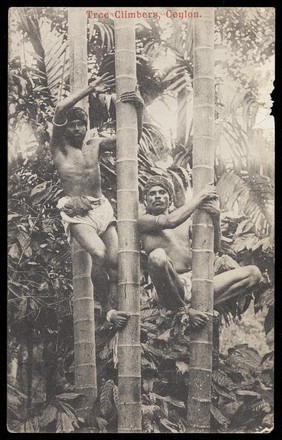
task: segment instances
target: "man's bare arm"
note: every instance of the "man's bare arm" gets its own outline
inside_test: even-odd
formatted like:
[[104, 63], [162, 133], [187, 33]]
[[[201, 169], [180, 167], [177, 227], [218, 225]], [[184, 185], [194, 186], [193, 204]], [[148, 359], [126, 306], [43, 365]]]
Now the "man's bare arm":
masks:
[[155, 216], [150, 214], [146, 214], [138, 218], [138, 226], [141, 233], [151, 232], [155, 232], [159, 230], [166, 229], [172, 229], [178, 226], [188, 219], [193, 213], [204, 201], [209, 200], [216, 198], [216, 190], [213, 184], [207, 185], [190, 201], [174, 211], [168, 214], [160, 214], [159, 216]]
[[[143, 111], [143, 100], [138, 92], [126, 92], [121, 95], [120, 102], [127, 102], [131, 103], [135, 105], [137, 110], [138, 137], [138, 143], [140, 139], [142, 134], [143, 121], [142, 123]], [[114, 135], [109, 137], [102, 140], [99, 146], [99, 153], [100, 155], [106, 152], [116, 152], [116, 135]]]
[[113, 76], [107, 73], [106, 73], [99, 77], [95, 78], [88, 86], [76, 92], [75, 92], [58, 103], [55, 111], [54, 120], [59, 124], [65, 123], [65, 112], [74, 106], [78, 102], [82, 99], [87, 96], [91, 93], [101, 93], [106, 91], [113, 86], [115, 81]]
[[61, 101], [57, 104], [54, 115], [53, 120], [54, 124], [52, 136], [50, 144], [51, 150], [55, 148], [59, 142], [63, 132], [65, 124], [67, 123], [66, 116], [67, 111], [71, 108], [78, 102], [82, 99], [90, 94], [95, 92], [101, 93], [107, 90], [114, 85], [114, 80], [113, 76], [106, 73], [100, 77], [98, 77], [94, 80], [86, 87], [72, 94]]

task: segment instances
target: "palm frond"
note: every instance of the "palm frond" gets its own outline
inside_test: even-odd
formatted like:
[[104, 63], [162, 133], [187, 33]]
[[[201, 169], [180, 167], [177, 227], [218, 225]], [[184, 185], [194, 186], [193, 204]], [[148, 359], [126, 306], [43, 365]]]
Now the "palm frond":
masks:
[[[142, 54], [137, 54], [137, 78], [141, 94], [144, 100], [146, 105], [150, 104], [153, 100], [162, 94], [166, 90], [177, 94], [185, 88], [191, 88], [191, 78], [187, 71], [185, 61], [181, 55], [176, 51], [167, 47], [161, 42], [152, 41], [148, 43], [144, 46]], [[99, 69], [99, 76], [107, 72], [114, 75], [115, 69], [114, 53], [110, 52], [104, 57]], [[157, 66], [153, 65], [158, 59], [161, 61], [164, 68], [160, 70]], [[163, 53], [167, 58], [171, 57], [171, 62], [166, 62], [166, 58], [162, 58]], [[161, 49], [161, 54], [159, 53], [159, 49]]]
[[231, 211], [237, 203], [238, 211], [240, 213], [246, 215], [250, 224], [252, 224], [257, 235], [262, 238], [267, 236], [273, 232], [274, 204], [273, 198], [274, 196], [274, 187], [273, 182], [269, 177], [258, 175], [247, 175], [244, 179], [236, 174], [232, 173], [226, 173], [222, 175], [217, 183], [217, 189], [219, 196], [221, 208], [222, 210]]
[[56, 30], [49, 21], [41, 20], [40, 32], [43, 28], [44, 30], [45, 38], [42, 38], [42, 44], [44, 51], [44, 58], [47, 84], [55, 101], [59, 98], [59, 90], [61, 85], [69, 74], [69, 68], [68, 45], [64, 34], [58, 35]]
[[[176, 94], [180, 93], [182, 91], [191, 85], [190, 77], [188, 75], [184, 68], [180, 68], [182, 73], [178, 73], [180, 69], [176, 68], [173, 68], [163, 80], [163, 84], [166, 90], [174, 92]], [[169, 80], [167, 79], [168, 75], [169, 75], [171, 79]]]
[[[260, 149], [257, 145], [255, 139], [256, 132], [254, 130], [250, 131], [246, 131], [236, 117], [229, 116], [223, 119], [221, 118], [217, 121], [216, 128], [216, 173], [219, 176], [226, 172], [234, 172], [241, 175], [256, 174], [262, 174], [262, 170], [265, 175], [273, 176], [272, 168], [265, 165], [265, 151], [267, 151], [261, 138], [260, 141]], [[265, 141], [268, 148], [270, 144]]]
[[179, 175], [175, 169], [168, 168], [168, 172], [170, 175], [173, 184], [174, 190], [174, 204], [176, 208], [180, 207], [181, 206], [185, 203], [186, 195], [186, 189], [184, 185], [184, 180], [181, 175]]
[[[142, 55], [137, 55], [137, 80], [139, 85], [139, 89], [142, 97], [145, 103], [145, 106], [149, 104], [163, 92], [164, 88], [162, 85], [160, 80], [156, 77], [154, 69], [150, 65], [147, 58]], [[109, 52], [103, 59], [101, 63], [99, 68], [98, 75], [101, 75], [105, 73], [109, 73], [115, 76], [115, 65], [114, 52]]]
[[167, 144], [165, 139], [162, 133], [157, 127], [152, 124], [144, 123], [143, 126], [142, 136], [140, 140], [140, 150], [143, 154], [147, 155], [152, 153], [158, 160], [162, 151], [167, 149]]
[[33, 35], [34, 41], [35, 39], [39, 45], [41, 40], [40, 35], [38, 17], [37, 13], [36, 8], [32, 7], [31, 8], [25, 7], [23, 8], [19, 8], [17, 9], [18, 15], [20, 19], [22, 27], [24, 32], [26, 32], [27, 36]]
[[[166, 42], [169, 47], [173, 48], [179, 52], [183, 56], [184, 60], [193, 60], [193, 28], [191, 22], [187, 21], [183, 23], [178, 20], [172, 20], [173, 31], [170, 37]], [[192, 70], [190, 73], [192, 74]]]
[[114, 47], [114, 28], [113, 24], [104, 23], [97, 21], [90, 20], [89, 27], [89, 45], [93, 44], [98, 45], [101, 49], [106, 51], [108, 54]]
[[68, 47], [65, 34], [59, 34], [55, 27], [49, 19], [44, 16], [40, 18], [36, 12], [36, 8], [19, 8], [19, 15], [21, 26], [27, 38], [33, 46], [33, 52], [26, 48], [26, 52], [30, 54], [37, 63], [36, 66], [30, 66], [33, 75], [37, 77], [43, 86], [48, 87], [50, 93], [50, 97], [56, 102], [61, 84], [69, 74], [69, 62], [67, 54]]
[[143, 53], [147, 59], [147, 61], [151, 67], [155, 71], [156, 75], [161, 81], [163, 88], [177, 93], [187, 86], [191, 86], [190, 74], [187, 69], [187, 64], [182, 54], [168, 44], [160, 40], [155, 40], [147, 43], [143, 48]]
[[185, 144], [184, 146], [184, 142], [180, 142], [184, 139], [179, 139], [179, 141], [176, 145], [175, 149], [173, 152], [173, 162], [172, 166], [183, 167], [188, 168], [188, 169], [192, 168], [192, 164], [193, 142], [193, 137], [191, 134], [193, 123], [191, 120], [191, 124], [187, 139]]

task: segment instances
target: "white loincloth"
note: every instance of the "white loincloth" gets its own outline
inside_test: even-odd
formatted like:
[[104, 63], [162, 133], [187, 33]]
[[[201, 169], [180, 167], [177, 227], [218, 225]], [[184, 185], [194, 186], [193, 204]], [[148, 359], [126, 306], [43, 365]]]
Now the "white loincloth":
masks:
[[[93, 203], [93, 209], [89, 210], [87, 214], [83, 216], [78, 215], [71, 217], [69, 216], [63, 211], [60, 212], [62, 219], [62, 223], [64, 227], [69, 243], [71, 238], [70, 229], [70, 224], [86, 224], [92, 227], [99, 236], [104, 233], [110, 224], [116, 224], [113, 210], [111, 205], [107, 198], [103, 195], [99, 198], [95, 198], [91, 196], [86, 196], [89, 201]], [[56, 206], [61, 210], [66, 203], [70, 201], [71, 197], [65, 196], [60, 198]]]

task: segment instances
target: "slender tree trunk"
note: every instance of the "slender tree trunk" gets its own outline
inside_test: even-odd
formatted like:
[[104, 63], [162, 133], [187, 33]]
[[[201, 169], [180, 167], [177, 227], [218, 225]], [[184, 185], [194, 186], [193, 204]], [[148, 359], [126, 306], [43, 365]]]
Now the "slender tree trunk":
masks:
[[43, 356], [44, 360], [45, 381], [46, 391], [46, 401], [49, 402], [55, 397], [56, 393], [56, 387], [57, 383], [56, 376], [58, 365], [57, 353], [56, 346], [53, 335], [47, 336], [44, 346]]
[[[193, 216], [193, 226], [192, 283], [193, 287], [192, 296], [192, 307], [201, 311], [208, 312], [210, 316], [209, 322], [203, 329], [192, 331], [191, 337], [190, 365], [188, 395], [188, 422], [190, 427], [189, 432], [210, 432], [211, 378], [212, 373], [213, 291], [213, 265], [214, 261], [213, 246], [214, 231], [212, 221], [209, 215], [203, 211], [197, 210]], [[214, 62], [213, 58], [214, 48], [214, 15], [213, 8], [204, 8], [200, 10], [200, 17], [194, 19], [194, 133], [193, 158], [193, 190], [196, 194], [206, 184], [214, 181]]]
[[32, 407], [32, 388], [33, 366], [33, 332], [31, 326], [28, 325], [27, 334], [27, 340], [26, 344], [27, 348], [27, 411], [28, 415], [30, 415]]
[[[75, 380], [76, 390], [84, 394], [85, 398], [80, 414], [87, 420], [90, 416], [93, 403], [97, 396], [97, 378], [95, 348], [95, 335], [94, 306], [93, 287], [91, 279], [91, 273], [92, 261], [90, 255], [82, 249], [73, 238], [71, 247], [73, 268], [73, 299], [74, 321], [74, 346], [75, 368]], [[87, 17], [85, 11], [81, 8], [70, 8], [68, 17], [69, 21], [70, 70], [70, 77], [71, 93], [86, 86], [88, 82], [87, 73]], [[87, 100], [85, 99], [80, 105], [88, 112]]]
[[17, 379], [19, 390], [23, 393], [27, 395], [27, 349], [25, 344], [21, 341], [19, 345], [18, 354], [18, 364]]
[[115, 40], [116, 44], [115, 53], [116, 82], [117, 100], [117, 195], [119, 251], [118, 255], [119, 287], [118, 291], [119, 299], [119, 309], [127, 311], [130, 315], [127, 325], [119, 334], [118, 353], [119, 366], [118, 375], [119, 400], [118, 407], [118, 432], [131, 433], [141, 432], [141, 357], [140, 334], [140, 258], [138, 246], [137, 224], [138, 204], [137, 121], [136, 109], [131, 104], [118, 102], [123, 92], [135, 90], [136, 84], [136, 62], [134, 21], [130, 19], [115, 20]]

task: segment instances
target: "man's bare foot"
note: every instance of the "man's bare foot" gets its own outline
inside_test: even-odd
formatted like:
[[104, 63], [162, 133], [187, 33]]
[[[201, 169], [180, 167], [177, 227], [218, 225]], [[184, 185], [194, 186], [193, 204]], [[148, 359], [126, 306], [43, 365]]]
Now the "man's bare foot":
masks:
[[112, 309], [110, 312], [110, 321], [116, 328], [120, 329], [124, 328], [126, 324], [129, 317], [129, 314], [125, 312], [119, 311]]
[[188, 312], [190, 319], [190, 323], [191, 327], [199, 328], [202, 327], [208, 322], [209, 318], [207, 314], [203, 312], [201, 312], [192, 308], [190, 308]]

